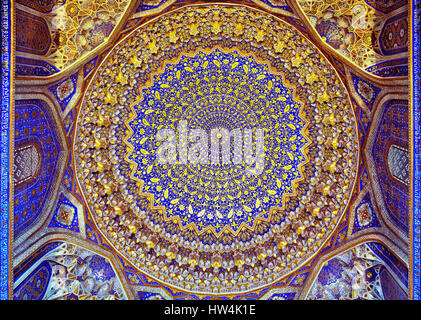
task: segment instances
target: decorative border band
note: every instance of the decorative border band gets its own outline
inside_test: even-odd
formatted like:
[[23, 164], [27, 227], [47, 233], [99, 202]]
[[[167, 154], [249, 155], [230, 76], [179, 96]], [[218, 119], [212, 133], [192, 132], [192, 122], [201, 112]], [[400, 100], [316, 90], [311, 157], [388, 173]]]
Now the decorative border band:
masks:
[[10, 221], [13, 214], [10, 200], [12, 191], [10, 183], [11, 179], [11, 169], [10, 167], [12, 155], [10, 151], [12, 143], [12, 119], [11, 114], [12, 98], [13, 68], [12, 70], [13, 54], [13, 30], [12, 25], [13, 15], [12, 0], [6, 0], [1, 2], [1, 36], [2, 40], [1, 63], [1, 111], [0, 128], [1, 132], [0, 137], [0, 299], [5, 300], [10, 298], [11, 284], [11, 258], [12, 234]]
[[420, 259], [421, 229], [421, 138], [421, 86], [420, 63], [420, 50], [421, 10], [421, 0], [412, 0], [410, 16], [412, 28], [411, 37], [412, 42], [411, 47], [411, 58], [412, 62], [411, 81], [411, 85], [412, 123], [412, 143], [413, 159], [412, 168], [413, 172], [412, 177], [412, 245], [411, 251], [412, 261], [412, 288], [410, 288], [412, 299], [417, 300], [421, 299], [420, 284], [420, 279], [421, 263]]

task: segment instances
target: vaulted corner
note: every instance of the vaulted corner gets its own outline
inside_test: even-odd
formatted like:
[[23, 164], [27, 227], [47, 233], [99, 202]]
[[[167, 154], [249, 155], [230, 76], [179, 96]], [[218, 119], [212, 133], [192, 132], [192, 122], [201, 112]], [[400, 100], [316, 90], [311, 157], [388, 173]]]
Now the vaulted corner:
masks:
[[408, 100], [404, 99], [391, 98], [382, 100], [383, 102], [376, 111], [366, 147], [365, 153], [369, 163], [369, 171], [372, 181], [373, 192], [381, 214], [389, 228], [403, 239], [408, 242], [409, 224], [409, 155], [409, 132], [408, 121], [409, 115]]
[[53, 104], [42, 94], [17, 94], [15, 104], [15, 129], [14, 166], [14, 230], [15, 244], [19, 244], [14, 252], [17, 256], [29, 243], [35, 241], [31, 237], [42, 225], [48, 217], [57, 200], [60, 183], [64, 173], [64, 168], [66, 160], [69, 155], [67, 141], [64, 135], [61, 121]]

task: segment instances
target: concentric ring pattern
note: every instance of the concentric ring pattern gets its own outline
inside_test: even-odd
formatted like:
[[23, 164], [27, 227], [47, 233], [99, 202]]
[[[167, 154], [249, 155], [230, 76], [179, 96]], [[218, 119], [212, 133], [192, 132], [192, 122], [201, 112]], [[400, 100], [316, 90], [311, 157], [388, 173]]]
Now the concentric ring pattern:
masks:
[[[126, 260], [141, 271], [167, 285], [191, 292], [206, 293], [228, 293], [241, 292], [268, 285], [292, 272], [317, 253], [337, 225], [347, 205], [356, 175], [358, 148], [353, 111], [345, 88], [333, 68], [317, 47], [289, 24], [268, 14], [243, 6], [213, 5], [185, 7], [162, 16], [140, 27], [117, 44], [99, 68], [86, 92], [78, 118], [78, 125], [74, 147], [77, 176], [86, 201], [98, 228]], [[200, 146], [212, 145], [212, 130], [219, 133], [239, 131], [242, 139], [229, 139], [231, 161], [240, 151], [240, 157], [228, 163], [196, 163], [183, 161], [180, 152], [198, 147], [197, 141], [187, 139], [186, 150], [182, 148], [180, 123], [184, 123], [189, 130], [201, 129], [204, 137]], [[160, 163], [157, 152], [164, 141], [156, 137], [162, 128], [174, 134], [175, 163]], [[250, 167], [257, 166], [257, 133], [260, 129], [263, 137], [261, 168], [250, 175]], [[247, 130], [252, 133], [250, 162], [244, 149]]]
[[[253, 228], [255, 216], [269, 217], [271, 207], [281, 207], [284, 195], [293, 193], [293, 182], [301, 178], [300, 169], [305, 161], [304, 146], [308, 141], [303, 135], [305, 122], [299, 116], [301, 104], [293, 100], [293, 90], [282, 85], [282, 75], [270, 74], [268, 66], [258, 64], [252, 56], [243, 57], [237, 52], [223, 53], [219, 48], [207, 54], [199, 52], [191, 58], [183, 55], [176, 65], [168, 65], [163, 73], [154, 77], [154, 86], [143, 89], [141, 102], [134, 104], [133, 119], [127, 124], [132, 131], [127, 140], [133, 150], [126, 158], [136, 166], [131, 175], [140, 181], [146, 181], [143, 190], [154, 195], [155, 203], [167, 208], [166, 217], [178, 217], [182, 227], [191, 226], [200, 232], [208, 230], [218, 234], [225, 230], [238, 231], [243, 224]], [[160, 165], [155, 154], [161, 142], [156, 139], [159, 128], [165, 128], [180, 131], [178, 127], [183, 120], [190, 130], [198, 128], [204, 129], [212, 146], [211, 129], [228, 131], [239, 130], [239, 140], [231, 142], [243, 147], [244, 129], [260, 128], [264, 129], [264, 158], [260, 165], [255, 160], [253, 164], [240, 163], [225, 165], [221, 162], [214, 164], [208, 159], [208, 164], [184, 165]], [[235, 145], [233, 146], [230, 158], [234, 158]]]

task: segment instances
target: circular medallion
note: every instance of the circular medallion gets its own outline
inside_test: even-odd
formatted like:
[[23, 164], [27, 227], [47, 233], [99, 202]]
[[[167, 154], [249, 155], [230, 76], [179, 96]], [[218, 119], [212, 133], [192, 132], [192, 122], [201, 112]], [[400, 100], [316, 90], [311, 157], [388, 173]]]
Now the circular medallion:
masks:
[[272, 208], [282, 207], [286, 194], [294, 194], [294, 183], [302, 178], [301, 169], [306, 160], [305, 147], [309, 141], [305, 136], [305, 118], [300, 113], [302, 105], [294, 99], [294, 90], [282, 83], [284, 75], [272, 73], [268, 66], [256, 62], [252, 55], [243, 56], [236, 51], [226, 53], [217, 48], [209, 53], [197, 52], [191, 57], [182, 55], [177, 63], [167, 65], [164, 71], [153, 78], [153, 85], [142, 90], [141, 99], [132, 106], [133, 112], [127, 126], [130, 130], [126, 137], [130, 150], [126, 158], [133, 166], [131, 177], [142, 183], [144, 191], [154, 196], [154, 203], [165, 208], [165, 218], [176, 218], [182, 228], [191, 226], [199, 233], [210, 231], [217, 236], [225, 230], [235, 234], [244, 224], [253, 229], [255, 217], [268, 217]]
[[245, 291], [268, 285], [289, 274], [317, 253], [335, 229], [346, 207], [355, 180], [358, 157], [358, 146], [353, 112], [346, 90], [334, 69], [316, 46], [291, 25], [268, 14], [243, 6], [214, 5], [210, 6], [189, 6], [161, 16], [137, 29], [117, 44], [103, 61], [87, 89], [79, 113], [74, 148], [77, 177], [87, 204], [99, 230], [134, 267], [163, 283], [189, 292], [225, 294]]

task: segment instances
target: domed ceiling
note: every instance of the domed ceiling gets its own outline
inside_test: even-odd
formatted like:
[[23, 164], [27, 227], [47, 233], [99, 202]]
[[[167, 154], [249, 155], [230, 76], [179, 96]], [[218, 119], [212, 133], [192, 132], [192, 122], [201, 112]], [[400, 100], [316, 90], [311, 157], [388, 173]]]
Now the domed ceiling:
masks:
[[16, 1], [14, 8], [16, 14], [14, 168], [13, 298], [20, 299], [404, 299], [412, 296], [411, 222], [410, 169], [411, 148], [408, 79], [408, 6], [406, 1], [236, 1], [213, 3], [198, 1]]

